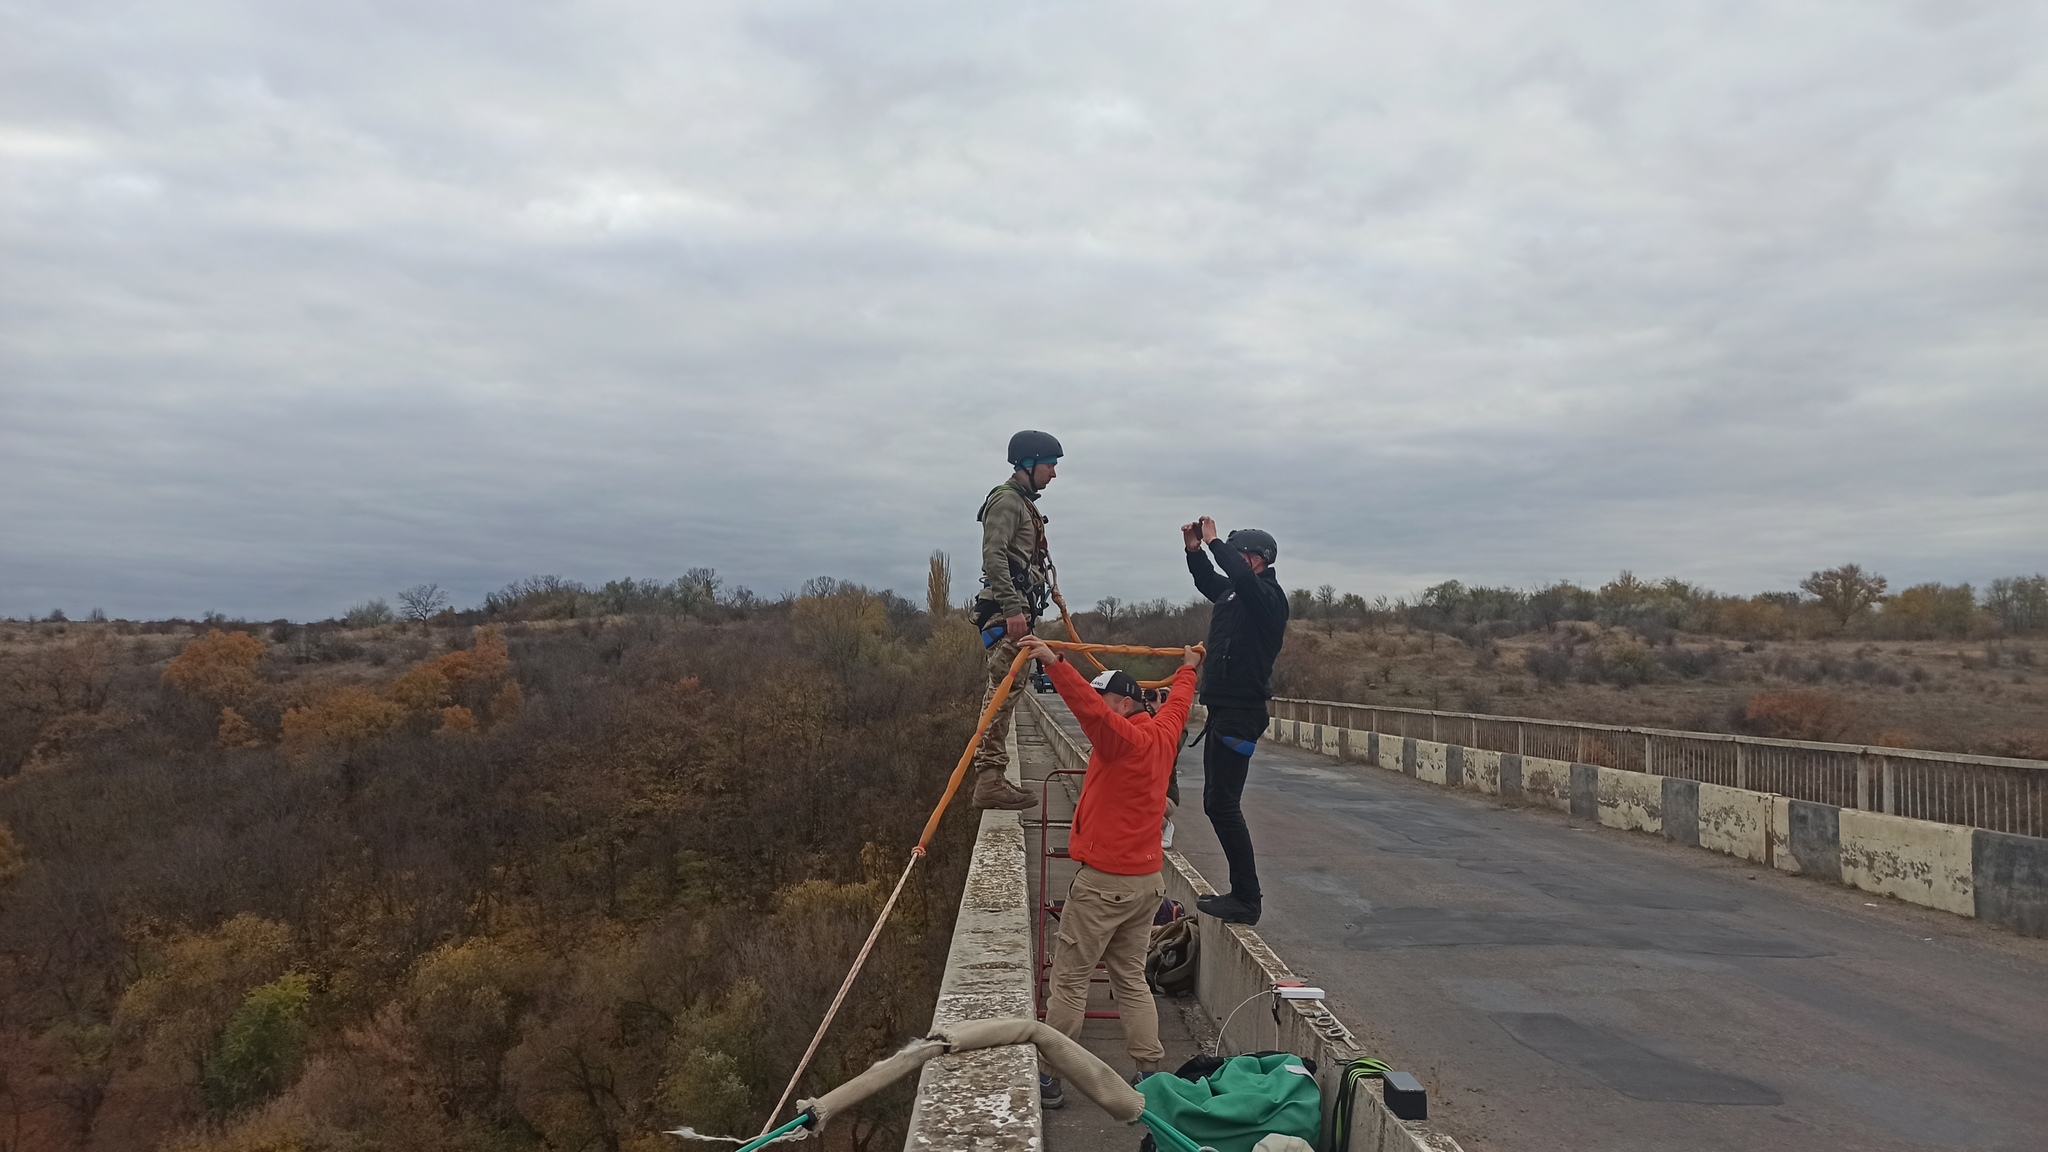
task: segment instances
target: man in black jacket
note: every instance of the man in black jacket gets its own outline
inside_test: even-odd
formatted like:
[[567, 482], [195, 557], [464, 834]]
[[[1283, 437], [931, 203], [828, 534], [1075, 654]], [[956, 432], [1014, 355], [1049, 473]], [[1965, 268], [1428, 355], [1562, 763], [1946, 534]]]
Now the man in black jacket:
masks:
[[1200, 897], [1198, 910], [1227, 921], [1256, 924], [1262, 904], [1251, 839], [1239, 805], [1252, 753], [1267, 727], [1271, 669], [1284, 640], [1289, 613], [1288, 597], [1271, 568], [1277, 559], [1277, 544], [1268, 532], [1241, 528], [1220, 540], [1212, 517], [1181, 526], [1189, 568], [1198, 590], [1214, 604], [1197, 698], [1209, 710], [1203, 756], [1205, 779], [1203, 805], [1228, 861], [1230, 890], [1226, 895]]

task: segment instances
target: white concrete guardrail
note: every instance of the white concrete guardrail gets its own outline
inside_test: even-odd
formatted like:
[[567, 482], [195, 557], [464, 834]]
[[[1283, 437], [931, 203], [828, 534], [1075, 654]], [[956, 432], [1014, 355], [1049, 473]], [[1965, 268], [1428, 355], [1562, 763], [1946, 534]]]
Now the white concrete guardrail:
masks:
[[[1334, 757], [1404, 773], [1426, 782], [1546, 805], [1608, 826], [1664, 835], [1671, 840], [2002, 925], [2024, 935], [2048, 937], [2048, 838], [1897, 814], [1899, 806], [2009, 820], [2039, 829], [2047, 763], [1893, 749], [1808, 743], [1276, 698], [1267, 738]], [[1591, 754], [1629, 749], [1628, 766], [1588, 761]], [[1901, 776], [1933, 788], [1930, 793], [1894, 786]], [[1882, 810], [1872, 810], [1872, 782], [1882, 780]], [[1834, 803], [1812, 797], [1845, 793], [1855, 803]], [[1807, 788], [1807, 795], [1775, 791], [1779, 786]], [[1706, 780], [1716, 772], [1732, 782]]]
[[1379, 733], [1490, 752], [1584, 764], [1768, 793], [1829, 806], [2037, 837], [2048, 836], [2048, 761], [1968, 755], [1878, 746], [1836, 744], [1384, 706], [1309, 699], [1274, 698], [1270, 709], [1276, 719], [1358, 733]]
[[[1223, 1053], [1267, 1050], [1286, 1051], [1314, 1059], [1323, 1100], [1325, 1140], [1318, 1145], [1326, 1148], [1346, 1062], [1373, 1054], [1360, 1047], [1351, 1032], [1320, 1000], [1275, 1000], [1271, 1006], [1255, 1001], [1239, 1012], [1221, 1041]], [[1235, 1007], [1280, 984], [1301, 981], [1252, 928], [1197, 915], [1200, 943], [1195, 997], [1219, 1030]], [[1421, 1121], [1402, 1121], [1382, 1101], [1378, 1080], [1363, 1080], [1355, 1087], [1351, 1152], [1462, 1152], [1456, 1141]], [[1194, 912], [1197, 896], [1214, 894], [1214, 889], [1180, 853], [1167, 851], [1165, 877], [1168, 894]], [[1026, 692], [1023, 705], [1036, 711], [1056, 758], [1064, 768], [1086, 769], [1087, 753], [1048, 712], [1035, 693]]]

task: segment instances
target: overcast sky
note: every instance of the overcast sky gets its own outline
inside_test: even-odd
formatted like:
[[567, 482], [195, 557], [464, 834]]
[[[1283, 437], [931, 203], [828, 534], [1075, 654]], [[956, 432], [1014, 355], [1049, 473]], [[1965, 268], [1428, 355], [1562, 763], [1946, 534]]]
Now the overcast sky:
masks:
[[1444, 578], [1520, 584], [1676, 574], [1731, 592], [1788, 587], [1812, 568], [1855, 560], [1904, 582], [1984, 580], [2048, 565], [2048, 4], [1965, 0], [1808, 2], [874, 3], [0, 0], [0, 613], [324, 615], [425, 580], [468, 602], [520, 575], [671, 577], [700, 564], [770, 595], [824, 573], [921, 594], [925, 555], [953, 552], [963, 597], [979, 537], [972, 517], [1018, 427], [1052, 430], [1069, 452], [1044, 502], [1068, 598], [1190, 596], [1174, 525], [1202, 511], [1277, 534], [1284, 582], [1399, 595]]

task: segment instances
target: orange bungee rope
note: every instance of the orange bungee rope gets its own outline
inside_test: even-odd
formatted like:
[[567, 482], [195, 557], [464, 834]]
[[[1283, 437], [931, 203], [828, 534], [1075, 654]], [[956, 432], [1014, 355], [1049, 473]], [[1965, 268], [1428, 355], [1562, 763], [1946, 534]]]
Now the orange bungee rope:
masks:
[[[776, 1105], [760, 1132], [763, 1137], [775, 1128], [775, 1120], [790, 1099], [871, 952], [917, 862], [923, 858], [946, 810], [960, 789], [981, 740], [1010, 695], [1018, 675], [1031, 656], [1021, 649], [981, 713], [973, 736], [966, 745], [903, 870]], [[1100, 668], [1104, 668], [1094, 654], [1182, 656], [1186, 649], [1045, 640], [1046, 645], [1056, 650], [1084, 654]], [[1067, 614], [1063, 600], [1060, 604], [1063, 617]], [[1147, 687], [1171, 683], [1165, 680]], [[1073, 635], [1070, 617], [1067, 626]]]

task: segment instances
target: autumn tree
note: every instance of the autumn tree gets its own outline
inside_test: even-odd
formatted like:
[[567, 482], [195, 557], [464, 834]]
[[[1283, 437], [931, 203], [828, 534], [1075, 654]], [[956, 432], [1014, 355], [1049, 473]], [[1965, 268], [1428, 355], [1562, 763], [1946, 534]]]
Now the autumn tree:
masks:
[[229, 749], [259, 747], [263, 742], [262, 736], [256, 729], [241, 713], [231, 706], [223, 706], [215, 740], [220, 747]]
[[241, 631], [227, 633], [212, 628], [207, 634], [192, 641], [168, 666], [161, 678], [166, 685], [214, 704], [230, 705], [242, 702], [252, 696], [259, 685], [256, 670], [267, 649], [260, 639]]
[[337, 749], [348, 755], [363, 743], [396, 727], [405, 715], [404, 708], [363, 688], [348, 686], [329, 694], [306, 706], [286, 710], [281, 721], [286, 748], [299, 753], [322, 748]]
[[1800, 582], [1800, 589], [1814, 598], [1827, 614], [1843, 627], [1881, 600], [1887, 587], [1887, 581], [1883, 576], [1865, 573], [1857, 563], [1816, 571]]

